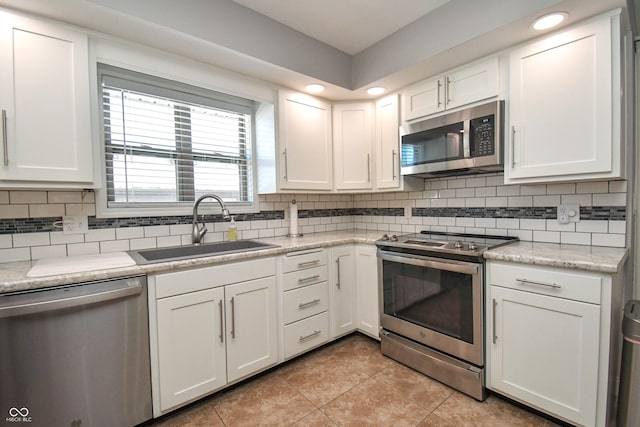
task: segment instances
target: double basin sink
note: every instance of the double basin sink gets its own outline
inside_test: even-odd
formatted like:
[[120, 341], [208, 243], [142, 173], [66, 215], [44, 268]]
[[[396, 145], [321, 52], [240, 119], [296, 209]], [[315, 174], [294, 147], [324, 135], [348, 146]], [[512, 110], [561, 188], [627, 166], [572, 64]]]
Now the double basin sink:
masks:
[[195, 258], [229, 254], [234, 253], [246, 252], [270, 248], [278, 247], [278, 245], [260, 242], [253, 240], [237, 240], [196, 245], [167, 247], [163, 248], [128, 251], [128, 254], [135, 260], [138, 265], [180, 260]]

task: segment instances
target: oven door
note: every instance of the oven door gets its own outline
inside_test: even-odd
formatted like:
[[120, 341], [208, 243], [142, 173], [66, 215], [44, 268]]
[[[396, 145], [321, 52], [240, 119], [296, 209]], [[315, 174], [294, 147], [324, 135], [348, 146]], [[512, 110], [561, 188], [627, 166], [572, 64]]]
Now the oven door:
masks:
[[396, 253], [379, 249], [378, 253], [381, 323], [382, 328], [478, 366], [484, 366], [483, 296], [483, 264]]

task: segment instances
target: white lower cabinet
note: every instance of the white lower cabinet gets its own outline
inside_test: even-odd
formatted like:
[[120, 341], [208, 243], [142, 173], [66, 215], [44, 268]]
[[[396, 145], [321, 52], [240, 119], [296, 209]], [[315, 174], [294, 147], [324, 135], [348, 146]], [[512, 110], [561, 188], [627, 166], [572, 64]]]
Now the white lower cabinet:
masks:
[[227, 377], [223, 314], [224, 288], [216, 288], [157, 300], [157, 332], [160, 391], [161, 410], [166, 410], [204, 395], [227, 384]]
[[356, 280], [357, 310], [357, 329], [379, 340], [379, 298], [378, 271], [377, 254], [375, 245], [357, 245], [355, 249], [356, 260]]
[[356, 273], [355, 268], [355, 249], [353, 245], [345, 245], [331, 248], [331, 264], [332, 269], [330, 286], [331, 290], [332, 313], [332, 332], [334, 337], [342, 336], [355, 330], [357, 325]]
[[612, 293], [612, 276], [582, 271], [540, 267], [489, 261], [487, 267], [488, 294], [487, 299], [487, 386], [491, 389], [556, 417], [583, 426], [606, 426], [608, 405], [607, 390], [611, 390], [608, 380], [612, 368], [617, 360], [615, 339], [611, 342], [612, 305], [619, 305], [618, 300]]
[[329, 293], [327, 281], [328, 274], [327, 257], [327, 250], [321, 249], [288, 253], [281, 258], [283, 291], [282, 298], [283, 353], [286, 360], [302, 353], [327, 342], [329, 338]]
[[276, 363], [277, 359], [277, 322], [276, 277], [270, 277], [225, 286], [227, 339], [227, 379], [229, 383], [235, 381]]
[[327, 249], [319, 248], [289, 253], [278, 258], [264, 258], [149, 275], [149, 317], [152, 375], [153, 415], [158, 417], [285, 360], [290, 359], [339, 337], [357, 330], [378, 339], [379, 315], [376, 246], [347, 244]]
[[153, 275], [149, 276], [150, 316], [150, 330], [154, 416], [158, 416], [277, 363], [278, 358], [277, 311], [277, 282], [275, 274], [275, 258], [265, 258], [256, 260]]

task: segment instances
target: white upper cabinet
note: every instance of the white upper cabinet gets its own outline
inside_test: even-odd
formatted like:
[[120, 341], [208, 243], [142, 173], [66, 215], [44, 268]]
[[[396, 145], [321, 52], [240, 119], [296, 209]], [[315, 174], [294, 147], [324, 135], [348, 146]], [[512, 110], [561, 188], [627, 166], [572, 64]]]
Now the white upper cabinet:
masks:
[[2, 149], [0, 153], [0, 180], [3, 186], [29, 186], [41, 184], [49, 186], [84, 187], [93, 183], [93, 161], [91, 135], [88, 49], [87, 34], [63, 26], [7, 13], [0, 11], [0, 107], [2, 111]]
[[513, 51], [510, 56], [510, 126], [505, 131], [505, 183], [544, 182], [589, 179], [619, 178], [623, 176], [623, 166], [621, 161], [620, 74], [620, 34], [619, 11], [537, 40]]
[[299, 93], [283, 90], [279, 94], [278, 117], [278, 144], [279, 174], [280, 190], [332, 190], [333, 186], [331, 115], [331, 105], [324, 101]]
[[400, 165], [399, 112], [398, 95], [391, 95], [376, 101], [375, 106], [374, 151], [375, 163], [375, 189], [379, 190], [422, 191], [424, 187], [424, 180], [415, 176], [400, 176]]
[[392, 95], [377, 101], [375, 105], [375, 112], [376, 116], [375, 125], [376, 173], [376, 187], [380, 189], [391, 189], [400, 187], [400, 155], [398, 95]]
[[445, 75], [420, 82], [405, 89], [402, 96], [402, 120], [407, 121], [494, 97], [499, 94], [499, 60], [496, 56], [451, 71]]
[[336, 190], [360, 190], [373, 189], [373, 107], [371, 103], [364, 103], [334, 104], [333, 109], [333, 139], [335, 186]]

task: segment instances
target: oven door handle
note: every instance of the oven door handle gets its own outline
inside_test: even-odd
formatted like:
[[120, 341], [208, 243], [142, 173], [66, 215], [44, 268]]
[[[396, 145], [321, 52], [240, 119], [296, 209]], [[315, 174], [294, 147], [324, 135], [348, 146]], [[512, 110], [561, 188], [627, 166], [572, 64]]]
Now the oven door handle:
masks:
[[479, 274], [479, 263], [450, 260], [437, 258], [403, 254], [404, 255], [399, 255], [396, 253], [387, 251], [379, 250], [378, 255], [379, 259], [403, 264], [407, 264], [424, 267], [467, 274]]

